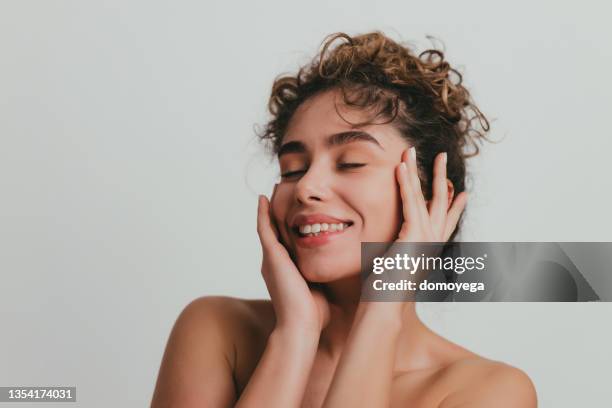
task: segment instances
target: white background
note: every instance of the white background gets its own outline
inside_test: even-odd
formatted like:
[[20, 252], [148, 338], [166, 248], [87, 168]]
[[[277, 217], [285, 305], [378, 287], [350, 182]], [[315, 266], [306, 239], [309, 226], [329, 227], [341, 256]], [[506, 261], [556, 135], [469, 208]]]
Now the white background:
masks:
[[[354, 35], [379, 28], [393, 38], [412, 42], [420, 50], [430, 45], [424, 36], [432, 34], [444, 42], [450, 62], [461, 69], [479, 107], [492, 119], [492, 137], [504, 142], [486, 146], [481, 157], [471, 163], [472, 194], [463, 241], [610, 241], [610, 107], [612, 59], [610, 11], [602, 2], [494, 2], [486, 1], [422, 2], [309, 1], [305, 2], [101, 1], [4, 1], [0, 3], [0, 268], [0, 385], [76, 385], [78, 402], [70, 407], [148, 406], [167, 337], [177, 315], [188, 302], [202, 295], [217, 294], [253, 298], [268, 297], [259, 273], [260, 250], [255, 228], [256, 194], [269, 192], [277, 172], [254, 136], [253, 125], [265, 123], [267, 98], [275, 75], [293, 71], [315, 54], [324, 35], [340, 30]], [[541, 407], [601, 406], [610, 403], [609, 379], [612, 362], [610, 319], [612, 304], [469, 304], [421, 305], [422, 318], [441, 334], [478, 353], [523, 368], [536, 383]]]

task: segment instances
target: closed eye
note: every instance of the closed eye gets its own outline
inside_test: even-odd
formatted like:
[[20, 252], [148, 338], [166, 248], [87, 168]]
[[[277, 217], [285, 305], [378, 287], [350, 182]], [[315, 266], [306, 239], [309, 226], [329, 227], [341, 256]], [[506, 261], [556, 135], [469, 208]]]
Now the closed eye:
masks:
[[306, 170], [295, 170], [297, 171], [292, 171], [284, 173], [281, 174], [281, 177], [284, 178], [289, 178], [297, 176], [301, 174], [305, 173]]
[[[353, 169], [362, 167], [366, 166], [366, 163], [339, 163], [337, 168], [344, 169]], [[285, 179], [295, 177], [305, 173], [307, 171], [305, 170], [294, 170], [296, 171], [292, 171], [286, 172], [281, 174], [281, 177]]]
[[342, 169], [349, 169], [362, 167], [366, 165], [365, 163], [342, 163], [338, 164], [338, 167]]

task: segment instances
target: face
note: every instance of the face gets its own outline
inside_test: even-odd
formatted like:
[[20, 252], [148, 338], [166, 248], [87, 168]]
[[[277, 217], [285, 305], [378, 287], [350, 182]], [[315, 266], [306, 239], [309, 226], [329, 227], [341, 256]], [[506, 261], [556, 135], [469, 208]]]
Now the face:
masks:
[[375, 124], [355, 129], [338, 115], [334, 103], [342, 116], [351, 123], [365, 122], [369, 117], [367, 113], [344, 106], [340, 94], [333, 90], [313, 96], [305, 101], [293, 115], [279, 151], [281, 178], [272, 200], [272, 214], [278, 227], [281, 241], [288, 250], [305, 279], [312, 282], [328, 282], [360, 273], [360, 245], [361, 241], [386, 242], [395, 240], [401, 225], [401, 200], [394, 170], [401, 160], [401, 154], [410, 145], [391, 124]]

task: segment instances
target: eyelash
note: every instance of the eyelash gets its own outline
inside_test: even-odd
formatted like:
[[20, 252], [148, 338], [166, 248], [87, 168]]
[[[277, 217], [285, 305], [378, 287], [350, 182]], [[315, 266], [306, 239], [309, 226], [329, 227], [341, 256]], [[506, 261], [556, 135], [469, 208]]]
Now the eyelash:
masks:
[[[363, 167], [366, 166], [366, 163], [341, 163], [337, 166], [341, 169], [345, 170]], [[281, 175], [282, 178], [289, 178], [300, 174], [305, 172], [305, 170], [298, 170], [296, 171], [287, 172], [282, 174]]]
[[339, 166], [342, 169], [346, 169], [357, 168], [362, 167], [366, 165], [365, 163], [340, 163]]

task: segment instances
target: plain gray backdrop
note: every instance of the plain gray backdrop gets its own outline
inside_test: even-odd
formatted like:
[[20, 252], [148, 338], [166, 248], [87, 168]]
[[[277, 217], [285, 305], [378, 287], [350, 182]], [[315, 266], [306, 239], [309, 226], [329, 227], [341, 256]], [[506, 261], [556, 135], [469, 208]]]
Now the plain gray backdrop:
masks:
[[[214, 294], [253, 298], [268, 297], [260, 272], [260, 248], [255, 229], [257, 193], [269, 193], [278, 172], [254, 137], [253, 125], [265, 123], [267, 98], [275, 75], [294, 71], [316, 53], [323, 37], [338, 30], [353, 34], [379, 29], [398, 41], [409, 41], [420, 50], [430, 46], [427, 34], [443, 40], [449, 61], [460, 69], [479, 107], [492, 121], [492, 137], [503, 142], [484, 146], [481, 157], [471, 160], [472, 192], [462, 239], [468, 241], [610, 241], [610, 104], [612, 63], [610, 9], [604, 2], [364, 1], [255, 2], [3, 0], [0, 4], [0, 163], [0, 385], [76, 385], [78, 402], [70, 407], [148, 406], [167, 337], [178, 314], [194, 298]], [[446, 337], [478, 353], [523, 368], [535, 382], [541, 407], [601, 406], [610, 403], [609, 373], [612, 361], [610, 318], [612, 303], [580, 304], [425, 304], [418, 309], [426, 323]]]

